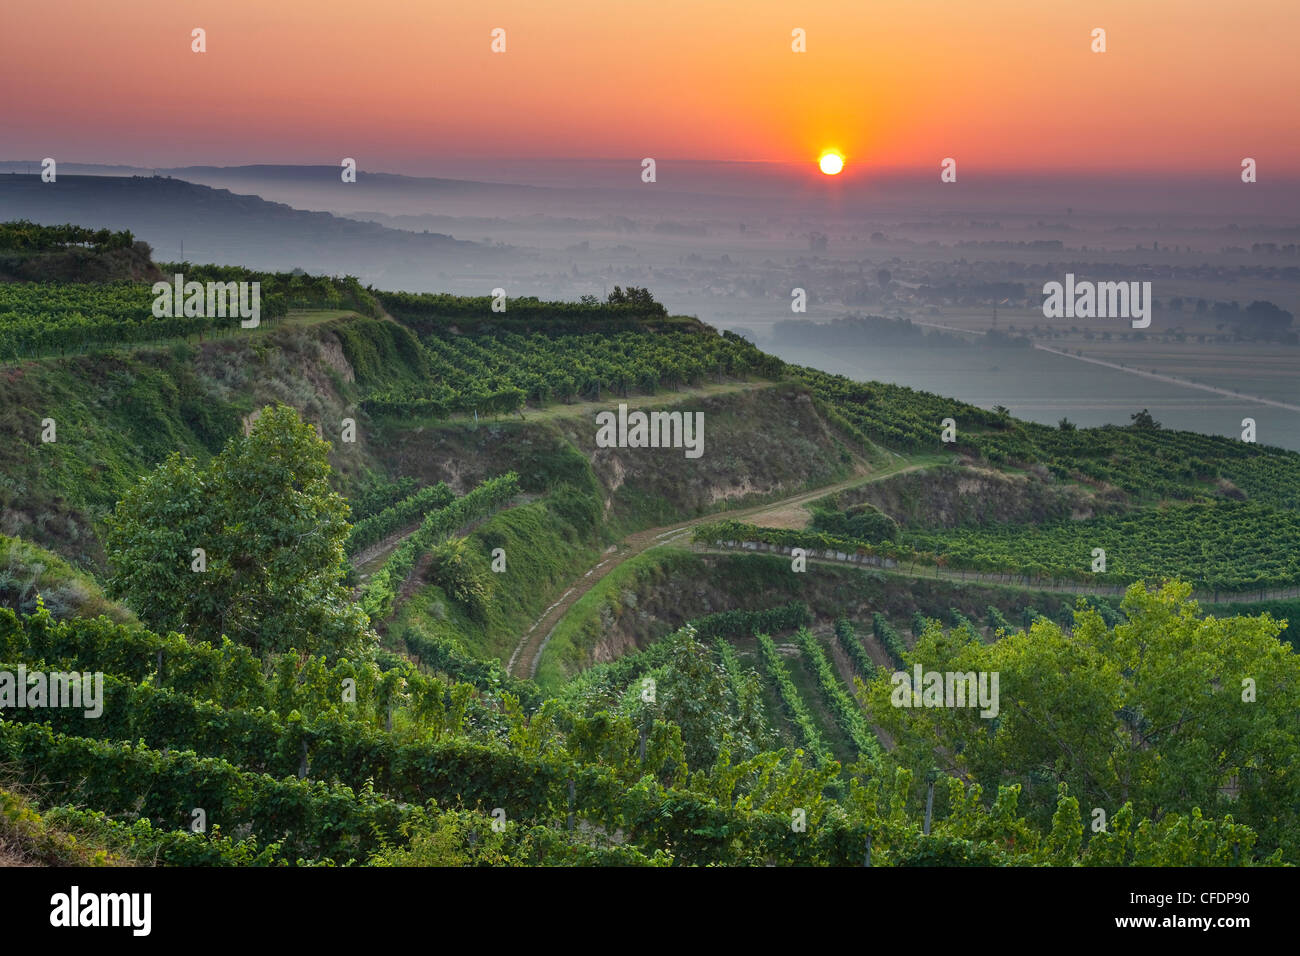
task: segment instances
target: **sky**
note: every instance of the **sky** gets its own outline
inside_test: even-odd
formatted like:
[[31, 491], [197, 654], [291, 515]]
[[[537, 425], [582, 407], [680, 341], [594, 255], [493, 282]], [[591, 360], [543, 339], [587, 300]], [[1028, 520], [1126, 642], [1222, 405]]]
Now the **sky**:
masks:
[[[962, 173], [1085, 171], [1238, 175], [1243, 156], [1257, 159], [1260, 176], [1300, 177], [1300, 67], [1294, 48], [1300, 22], [1297, 0], [977, 0], [825, 0], [814, 4], [765, 0], [560, 0], [458, 4], [404, 0], [128, 0], [50, 0], [0, 5], [0, 160], [40, 159], [161, 166], [259, 163], [334, 163], [353, 156], [363, 169], [434, 175], [445, 157], [714, 160], [813, 163], [825, 148], [842, 151], [850, 169], [931, 168], [954, 156]], [[191, 53], [191, 29], [206, 29], [207, 53]], [[793, 29], [806, 30], [806, 53], [791, 52]], [[492, 53], [492, 29], [505, 29], [506, 52]], [[1096, 27], [1106, 29], [1107, 52], [1091, 52]]]

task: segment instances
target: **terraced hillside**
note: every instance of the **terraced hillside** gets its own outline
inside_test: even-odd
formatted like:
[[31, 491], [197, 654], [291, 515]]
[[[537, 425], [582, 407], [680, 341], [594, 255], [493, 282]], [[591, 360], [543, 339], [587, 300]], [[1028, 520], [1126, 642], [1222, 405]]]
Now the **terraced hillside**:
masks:
[[[935, 396], [786, 365], [743, 340], [666, 312], [644, 289], [607, 303], [550, 303], [382, 293], [349, 280], [154, 263], [126, 236], [54, 232], [10, 227], [0, 310], [0, 854], [28, 862], [207, 864], [859, 864], [869, 838], [875, 866], [925, 863], [1019, 865], [1299, 862], [1296, 710], [1300, 665], [1286, 637], [1297, 620], [1300, 454], [1159, 428], [1049, 429]], [[199, 281], [262, 282], [276, 314], [254, 329], [228, 317], [154, 324], [147, 283], [175, 269]], [[1002, 677], [996, 716], [898, 691], [913, 670]], [[664, 442], [602, 439], [600, 415], [662, 423]], [[85, 675], [66, 707], [44, 705], [68, 680], [46, 681], [38, 704], [4, 675], [68, 675]], [[1092, 807], [1134, 824], [1084, 834]], [[694, 456], [674, 423], [702, 421]], [[69, 833], [103, 853], [70, 850]]]

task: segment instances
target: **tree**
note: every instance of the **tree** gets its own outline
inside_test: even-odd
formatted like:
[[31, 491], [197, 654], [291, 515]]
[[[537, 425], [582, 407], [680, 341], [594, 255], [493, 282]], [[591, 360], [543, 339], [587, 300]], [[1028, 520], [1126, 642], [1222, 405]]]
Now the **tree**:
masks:
[[1129, 620], [1108, 628], [1101, 614], [1079, 602], [1071, 635], [1043, 616], [1025, 633], [1009, 634], [993, 644], [953, 643], [936, 630], [925, 631], [910, 656], [928, 671], [999, 674], [999, 710], [994, 720], [969, 707], [894, 708], [889, 677], [871, 682], [866, 701], [873, 719], [895, 739], [898, 759], [920, 775], [939, 759], [945, 770], [991, 789], [1011, 783], [1023, 784], [1027, 815], [1046, 828], [1056, 806], [1056, 787], [1065, 783], [1087, 813], [1101, 807], [1111, 819], [1127, 804], [1138, 817], [1157, 820], [1174, 813], [1233, 819], [1256, 830], [1264, 854], [1280, 848], [1286, 861], [1300, 860], [1300, 780], [1292, 769], [1300, 758], [1300, 727], [1293, 718], [1300, 705], [1300, 657], [1277, 637], [1283, 625], [1269, 617], [1202, 618], [1186, 584], [1171, 582], [1155, 593], [1135, 583], [1121, 605]]
[[654, 715], [679, 727], [688, 765], [694, 770], [712, 766], [729, 739], [739, 735], [736, 717], [731, 712], [731, 699], [725, 673], [716, 661], [710, 648], [697, 640], [693, 628], [688, 628], [672, 637], [672, 649], [665, 668], [658, 673], [655, 706], [651, 709]]
[[349, 531], [347, 503], [329, 487], [328, 445], [291, 407], [265, 407], [247, 435], [234, 438], [206, 468], [175, 453], [127, 493], [108, 520], [107, 546], [113, 574], [108, 591], [127, 602], [153, 629], [182, 631], [195, 639], [218, 642], [223, 634], [263, 654], [291, 649], [334, 656], [354, 656], [365, 651], [375, 640], [364, 614], [351, 603], [342, 582], [347, 569], [343, 546]]
[[616, 285], [613, 291], [608, 294], [608, 303], [612, 305], [621, 305], [634, 306], [643, 311], [658, 314], [666, 314], [666, 309], [659, 303], [655, 301], [652, 294], [648, 288], [630, 286], [624, 291], [621, 286]]
[[1250, 303], [1245, 310], [1244, 316], [1237, 323], [1239, 333], [1246, 337], [1268, 341], [1275, 340], [1281, 341], [1287, 338], [1294, 316], [1271, 302], [1263, 300], [1257, 300]]
[[1152, 430], [1161, 428], [1160, 423], [1155, 420], [1148, 410], [1144, 408], [1143, 410], [1131, 416], [1133, 427]]

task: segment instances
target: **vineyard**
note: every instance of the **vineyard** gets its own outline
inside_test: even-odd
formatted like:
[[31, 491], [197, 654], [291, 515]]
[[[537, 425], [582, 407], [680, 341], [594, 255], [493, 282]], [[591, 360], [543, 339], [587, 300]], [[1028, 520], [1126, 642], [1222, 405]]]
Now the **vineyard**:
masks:
[[727, 338], [677, 331], [660, 332], [624, 331], [608, 334], [520, 334], [511, 332], [493, 336], [426, 336], [423, 341], [428, 377], [424, 382], [370, 392], [361, 405], [370, 415], [444, 418], [455, 413], [508, 414], [520, 410], [526, 403], [536, 407], [561, 402], [654, 393], [716, 381], [749, 377], [771, 378], [780, 374], [780, 363], [737, 337]]
[[[98, 348], [180, 340], [196, 340], [240, 331], [240, 317], [234, 313], [221, 317], [190, 316], [156, 317], [153, 313], [154, 294], [149, 283], [118, 281], [106, 283], [24, 282], [0, 282], [0, 361], [79, 353]], [[353, 278], [334, 279], [285, 273], [260, 273], [236, 267], [198, 266], [183, 263], [161, 265], [168, 280], [176, 273], [183, 274], [186, 282], [260, 282], [260, 327], [272, 328], [292, 309], [349, 309], [373, 316], [380, 312], [372, 296]]]
[[33, 253], [64, 249], [70, 246], [83, 246], [98, 250], [110, 250], [130, 247], [136, 240], [130, 231], [114, 232], [106, 228], [95, 230], [70, 224], [58, 226], [45, 226], [25, 220], [0, 222], [0, 250], [22, 253]]
[[[1071, 579], [1125, 585], [1134, 581], [1180, 577], [1202, 590], [1232, 592], [1287, 588], [1300, 584], [1300, 512], [1274, 509], [1251, 503], [1226, 502], [1217, 504], [1194, 503], [1051, 525], [1018, 525], [903, 532], [901, 543], [919, 552], [943, 559], [947, 567], [991, 571], [1011, 571], [1037, 579]], [[1091, 572], [1094, 547], [1105, 550], [1106, 572]]]
[[[155, 296], [147, 285], [121, 282], [107, 285], [0, 283], [0, 361], [84, 352], [90, 348], [194, 337], [238, 329], [240, 320], [237, 315], [220, 318], [186, 317], [157, 318], [151, 313]], [[286, 313], [283, 299], [263, 297], [261, 322], [272, 323]]]
[[[1044, 525], [1013, 525], [899, 532], [899, 541], [872, 542], [800, 529], [764, 528], [727, 520], [700, 525], [692, 532], [695, 542], [738, 547], [758, 545], [803, 549], [812, 557], [824, 556], [913, 573], [922, 567], [930, 573], [950, 571], [1023, 586], [1093, 585], [1108, 592], [1119, 593], [1132, 582], [1181, 578], [1206, 594], [1291, 590], [1300, 584], [1300, 513], [1272, 509], [1247, 503], [1217, 504], [1194, 503], [1067, 523]], [[1105, 551], [1106, 571], [1092, 571], [1095, 547]]]
[[[126, 371], [92, 382], [103, 357], [14, 367], [5, 383], [22, 409], [53, 407], [60, 444], [39, 447], [22, 419], [0, 517], [23, 535], [0, 543], [0, 829], [20, 819], [54, 860], [202, 865], [862, 865], [1033, 865], [1300, 862], [1296, 660], [1269, 616], [1207, 617], [1186, 603], [1192, 588], [1230, 596], [1238, 612], [1289, 615], [1300, 579], [1300, 454], [1137, 423], [1128, 428], [1050, 429], [904, 387], [862, 383], [784, 364], [741, 338], [668, 313], [642, 288], [572, 304], [423, 294], [376, 292], [354, 279], [158, 263], [197, 282], [262, 281], [263, 321], [308, 308], [360, 313], [316, 323], [296, 314], [272, 337], [110, 357]], [[236, 319], [154, 319], [148, 282], [0, 283], [0, 362], [239, 333]], [[840, 514], [835, 494], [936, 462], [944, 452], [1049, 482], [1088, 484], [1114, 511], [1070, 521], [1068, 504], [1039, 524], [906, 525], [858, 503]], [[720, 429], [754, 432], [686, 477], [597, 468], [568, 416], [530, 410], [706, 388]], [[997, 722], [943, 709], [905, 713], [888, 698], [892, 676], [913, 666], [1003, 674], [1004, 705]], [[572, 679], [519, 680], [500, 662], [533, 621], [538, 652], [562, 624], [592, 638]], [[135, 249], [130, 235], [18, 223], [0, 229], [0, 244], [21, 258]], [[182, 420], [203, 438], [177, 455], [161, 399], [135, 403], [137, 423], [91, 426], [149, 366], [160, 397], [184, 373]], [[15, 699], [11, 674], [102, 675], [97, 711]], [[772, 478], [736, 462], [817, 459], [841, 469]], [[796, 576], [773, 554], [797, 546], [830, 561]], [[323, 424], [353, 415], [361, 441], [333, 444]], [[681, 507], [661, 488], [690, 480], [700, 493]], [[1088, 808], [1105, 804], [1115, 826], [1086, 832]], [[59, 532], [71, 564], [45, 559]], [[942, 419], [957, 420], [957, 443], [940, 441]], [[1242, 678], [1258, 686], [1258, 700], [1241, 707]], [[1116, 606], [1070, 591], [1116, 593]], [[1106, 550], [1106, 570], [1092, 571], [1093, 548]], [[51, 836], [60, 828], [103, 853]], [[1157, 592], [1134, 583], [1179, 577]]]
[[[484, 482], [464, 496], [444, 505], [438, 504], [444, 497], [436, 487], [423, 503], [427, 511], [418, 529], [404, 540], [368, 580], [358, 602], [374, 622], [383, 621], [392, 614], [398, 594], [420, 556], [463, 526], [496, 510], [519, 493], [518, 477], [511, 473]], [[414, 514], [418, 505], [408, 509], [398, 505], [376, 516], [376, 520], [395, 527], [409, 509]]]
[[[94, 621], [52, 622], [45, 611], [24, 619], [0, 609], [0, 657], [4, 667], [104, 669], [104, 720], [87, 719], [77, 710], [7, 712], [0, 724], [0, 751], [7, 765], [40, 782], [45, 802], [82, 801], [97, 807], [99, 828], [124, 838], [131, 832], [168, 863], [307, 863], [380, 857], [384, 847], [427, 813], [420, 805], [463, 806], [471, 823], [490, 833], [487, 810], [508, 806], [507, 843], [530, 835], [545, 848], [528, 862], [666, 863], [755, 862], [772, 853], [828, 862], [852, 860], [864, 830], [839, 822], [802, 848], [791, 845], [777, 808], [768, 802], [795, 793], [819, 817], [828, 777], [791, 768], [766, 784], [745, 789], [742, 803], [734, 805], [715, 779], [703, 790], [687, 789], [680, 731], [669, 723], [605, 713], [587, 717], [551, 702], [528, 718], [511, 695], [495, 696], [402, 667], [388, 671], [289, 655], [264, 663], [229, 643], [218, 648]], [[669, 806], [698, 820], [743, 827], [751, 835], [744, 848], [703, 832], [688, 838], [666, 829], [660, 813]], [[593, 845], [576, 837], [561, 821], [571, 810], [597, 825], [627, 827], [630, 844]], [[208, 839], [186, 832], [199, 809], [214, 828]], [[55, 808], [52, 819], [90, 819], [70, 808]], [[142, 799], [138, 780], [152, 781]]]
[[[1016, 419], [928, 393], [885, 383], [859, 383], [810, 368], [790, 369], [864, 437], [893, 450], [914, 452], [947, 450], [970, 454], [993, 465], [1040, 465], [1056, 478], [1118, 487], [1139, 500], [1220, 498], [1243, 494], [1254, 501], [1279, 508], [1300, 509], [1300, 454], [1223, 437], [1146, 427], [1053, 428]], [[956, 443], [942, 443], [944, 418], [956, 421]]]

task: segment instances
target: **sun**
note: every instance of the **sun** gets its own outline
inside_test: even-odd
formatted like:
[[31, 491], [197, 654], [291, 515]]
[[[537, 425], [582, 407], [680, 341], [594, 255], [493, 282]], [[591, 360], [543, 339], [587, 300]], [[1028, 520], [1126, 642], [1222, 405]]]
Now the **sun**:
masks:
[[830, 176], [837, 175], [842, 171], [844, 164], [843, 158], [839, 153], [832, 151], [827, 151], [821, 155], [819, 162], [819, 166], [822, 173]]

